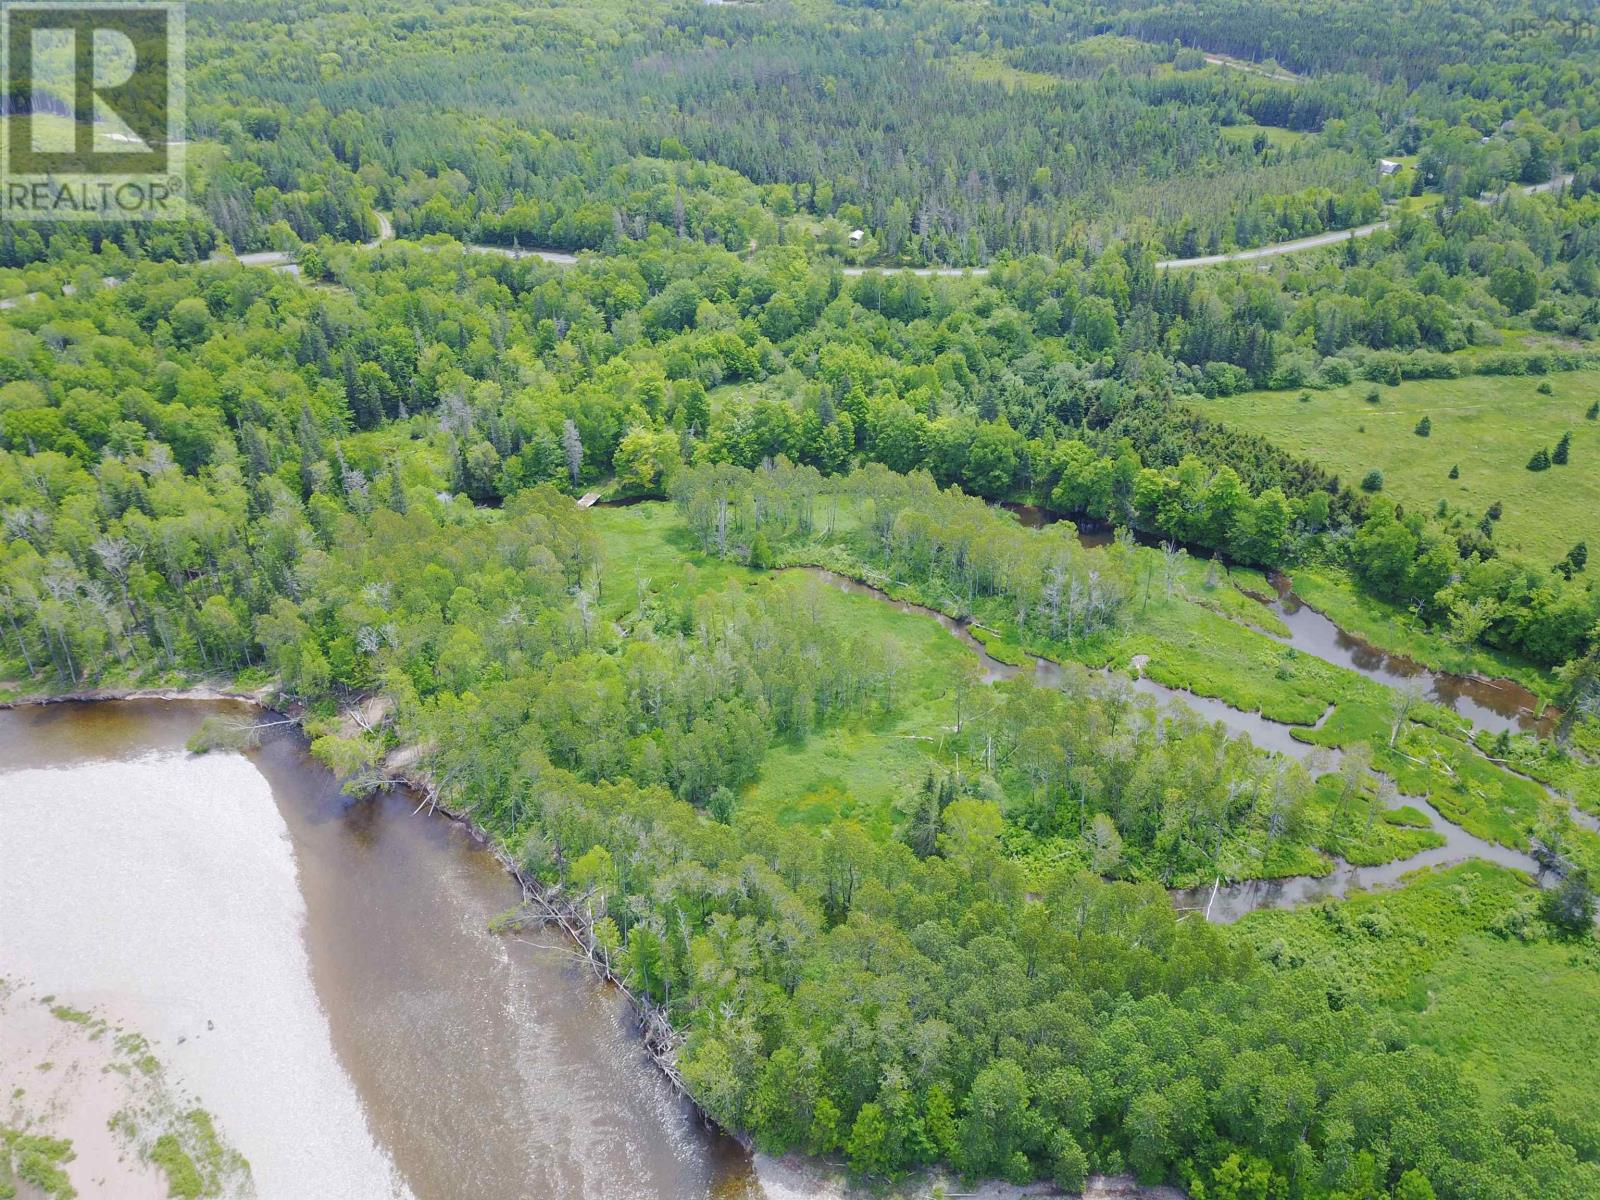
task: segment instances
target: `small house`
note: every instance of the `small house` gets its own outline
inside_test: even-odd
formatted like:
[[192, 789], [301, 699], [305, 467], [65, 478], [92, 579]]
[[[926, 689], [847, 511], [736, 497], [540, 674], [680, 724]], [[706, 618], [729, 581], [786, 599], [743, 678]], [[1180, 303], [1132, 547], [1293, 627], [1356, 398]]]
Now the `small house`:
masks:
[[1397, 173], [1403, 165], [1398, 161], [1386, 158], [1380, 158], [1379, 163], [1379, 173], [1380, 177], [1388, 177]]
[[848, 236], [848, 242], [852, 248], [859, 248], [864, 241], [865, 235], [864, 231], [858, 228], [851, 231]]

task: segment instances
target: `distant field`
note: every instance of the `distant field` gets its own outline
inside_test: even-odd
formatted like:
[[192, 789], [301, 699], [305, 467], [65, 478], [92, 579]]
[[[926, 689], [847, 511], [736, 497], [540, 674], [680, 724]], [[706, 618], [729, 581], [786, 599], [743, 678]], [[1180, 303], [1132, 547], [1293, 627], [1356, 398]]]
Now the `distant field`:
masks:
[[[1396, 387], [1364, 383], [1311, 394], [1303, 403], [1297, 391], [1249, 393], [1197, 404], [1200, 411], [1231, 426], [1261, 435], [1338, 473], [1344, 481], [1355, 486], [1373, 468], [1384, 473], [1384, 493], [1407, 505], [1433, 508], [1441, 498], [1477, 517], [1496, 501], [1504, 506], [1495, 539], [1503, 551], [1545, 564], [1559, 560], [1581, 538], [1600, 550], [1600, 422], [1585, 420], [1585, 411], [1600, 395], [1600, 370], [1548, 375], [1552, 395], [1538, 394], [1539, 377], [1475, 376], [1452, 380], [1406, 382]], [[1566, 430], [1573, 434], [1571, 464], [1536, 473], [1525, 466], [1537, 449], [1552, 448]], [[1419, 437], [1413, 431], [1423, 415], [1431, 418], [1431, 436]], [[1375, 387], [1380, 397], [1375, 405], [1364, 399]], [[1461, 468], [1458, 480], [1447, 478], [1453, 464]]]
[[1292, 148], [1310, 139], [1313, 135], [1309, 133], [1278, 126], [1249, 124], [1222, 127], [1221, 132], [1224, 138], [1232, 142], [1252, 143], [1258, 133], [1264, 134], [1272, 147], [1283, 149]]

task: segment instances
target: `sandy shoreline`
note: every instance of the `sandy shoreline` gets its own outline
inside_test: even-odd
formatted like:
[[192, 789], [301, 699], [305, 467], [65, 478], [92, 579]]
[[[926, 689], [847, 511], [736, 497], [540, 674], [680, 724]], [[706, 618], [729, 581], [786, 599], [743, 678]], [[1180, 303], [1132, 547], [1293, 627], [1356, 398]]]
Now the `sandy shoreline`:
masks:
[[[899, 1200], [926, 1200], [958, 1196], [981, 1200], [1019, 1200], [1023, 1197], [1067, 1195], [1046, 1181], [1020, 1186], [996, 1181], [968, 1184], [944, 1172], [923, 1172], [885, 1188], [880, 1184], [867, 1190], [851, 1181], [842, 1165], [790, 1155], [780, 1157], [754, 1154], [755, 1173], [766, 1200], [846, 1200], [867, 1194]], [[272, 684], [248, 693], [208, 684], [191, 687], [106, 689], [24, 697], [0, 702], [0, 710], [66, 703], [94, 704], [119, 701], [242, 702], [268, 713], [297, 711], [297, 705], [275, 703], [279, 698]], [[1091, 1177], [1081, 1200], [1185, 1200], [1183, 1191], [1168, 1187], [1142, 1187], [1129, 1177]], [[493, 852], [502, 867], [532, 899], [539, 891], [491, 836], [467, 816], [436, 802], [433, 807], [438, 814], [463, 826], [475, 840]], [[77, 1183], [81, 1171], [75, 1163], [72, 1176], [81, 1194], [155, 1199], [166, 1195], [165, 1177], [156, 1172], [156, 1191], [134, 1190], [139, 1183], [94, 1193]], [[404, 747], [390, 755], [390, 766], [419, 792], [432, 792], [427, 779], [417, 772]], [[116, 1151], [92, 1147], [79, 1153], [87, 1170], [104, 1173], [122, 1168]], [[657, 1063], [674, 1083], [678, 1083], [670, 1064], [648, 1040]], [[133, 1157], [133, 1167], [153, 1170]], [[583, 937], [567, 928], [585, 950]]]
[[[0, 1094], [5, 1095], [3, 1124], [26, 1134], [68, 1140], [71, 1154], [60, 1163], [81, 1200], [164, 1200], [169, 1194], [169, 1178], [148, 1156], [157, 1138], [170, 1131], [184, 1141], [188, 1136], [186, 1114], [195, 1107], [193, 1100], [174, 1092], [144, 1038], [98, 1008], [74, 1008], [72, 998], [47, 994], [22, 981], [0, 980]], [[247, 1169], [234, 1171], [224, 1194], [233, 1197], [253, 1196]]]

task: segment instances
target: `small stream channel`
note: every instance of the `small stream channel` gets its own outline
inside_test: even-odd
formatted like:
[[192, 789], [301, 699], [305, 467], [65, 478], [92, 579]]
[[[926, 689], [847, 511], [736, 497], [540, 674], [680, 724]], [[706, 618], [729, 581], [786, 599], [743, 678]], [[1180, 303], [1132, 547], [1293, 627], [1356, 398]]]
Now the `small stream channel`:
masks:
[[1268, 576], [1276, 594], [1271, 598], [1255, 596], [1282, 619], [1291, 632], [1285, 642], [1298, 650], [1353, 671], [1385, 686], [1410, 685], [1423, 687], [1427, 699], [1466, 718], [1476, 729], [1491, 732], [1533, 732], [1542, 737], [1552, 734], [1560, 715], [1552, 708], [1540, 709], [1538, 698], [1527, 687], [1506, 678], [1493, 679], [1432, 671], [1414, 660], [1388, 652], [1338, 627], [1328, 618], [1302, 601], [1293, 591], [1291, 578], [1275, 571]]
[[[1540, 877], [1542, 866], [1529, 854], [1485, 840], [1449, 821], [1424, 798], [1398, 794], [1395, 801], [1422, 810], [1445, 841], [1443, 845], [1392, 863], [1362, 868], [1340, 861], [1328, 875], [1242, 881], [1172, 892], [1177, 907], [1203, 911], [1209, 920], [1228, 923], [1256, 909], [1289, 907], [1345, 895], [1352, 891], [1392, 885], [1410, 871], [1480, 859]], [[1337, 749], [1309, 744], [1292, 737], [1296, 727], [1234, 708], [1219, 700], [1169, 688], [1141, 675], [1126, 680], [1135, 693], [1150, 697], [1169, 712], [1187, 708], [1209, 722], [1220, 722], [1233, 736], [1246, 736], [1260, 749], [1276, 752], [1304, 764], [1313, 774], [1337, 770], [1342, 757]], [[848, 594], [869, 597], [905, 613], [914, 613], [935, 620], [977, 654], [986, 682], [1016, 679], [1029, 670], [1040, 687], [1059, 687], [1066, 670], [1057, 662], [1031, 655], [1031, 668], [1007, 664], [993, 657], [971, 631], [969, 623], [920, 604], [894, 598], [879, 588], [823, 568], [797, 568]], [[1109, 670], [1101, 676], [1116, 679]]]
[[[1552, 707], [1541, 708], [1537, 697], [1527, 687], [1506, 678], [1493, 679], [1434, 671], [1402, 655], [1394, 654], [1342, 629], [1293, 593], [1291, 577], [1281, 572], [1269, 573], [1274, 596], [1247, 593], [1271, 610], [1289, 627], [1289, 637], [1265, 634], [1299, 651], [1352, 671], [1384, 686], [1421, 685], [1427, 699], [1466, 718], [1477, 729], [1492, 733], [1529, 731], [1545, 737], [1552, 733], [1560, 715]], [[1040, 528], [1068, 518], [1035, 505], [1005, 504], [1025, 528]], [[1115, 539], [1115, 531], [1105, 522], [1084, 521], [1077, 526], [1077, 540], [1086, 550], [1106, 546]], [[1135, 533], [1142, 545], [1159, 546], [1164, 540], [1153, 535]]]

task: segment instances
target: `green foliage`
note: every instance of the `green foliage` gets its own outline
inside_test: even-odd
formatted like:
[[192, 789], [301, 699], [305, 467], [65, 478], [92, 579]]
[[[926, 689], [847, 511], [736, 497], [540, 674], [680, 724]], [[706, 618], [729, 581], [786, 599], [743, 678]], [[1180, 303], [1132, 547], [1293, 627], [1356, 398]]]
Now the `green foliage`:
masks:
[[1567, 936], [1583, 938], [1592, 937], [1597, 905], [1596, 894], [1590, 884], [1587, 870], [1570, 870], [1559, 883], [1541, 897], [1541, 915], [1554, 927]]
[[[1528, 1087], [1559, 1102], [1574, 1102], [1598, 1084], [1578, 1028], [1568, 1017], [1594, 1003], [1600, 985], [1593, 938], [1579, 946], [1550, 939], [1550, 928], [1534, 916], [1541, 904], [1537, 894], [1511, 872], [1479, 863], [1414, 876], [1404, 887], [1289, 913], [1258, 913], [1246, 918], [1240, 927], [1276, 971], [1318, 973], [1336, 994], [1367, 996], [1391, 1009], [1409, 1035], [1450, 1055], [1498, 1105], [1512, 1102]], [[1419, 1165], [1443, 1196], [1442, 1177]]]
[[69, 1140], [34, 1134], [0, 1125], [0, 1196], [10, 1197], [18, 1194], [17, 1184], [24, 1184], [52, 1200], [71, 1200], [78, 1195], [64, 1166], [77, 1156]]
[[[1323, 391], [1310, 409], [1295, 403], [1292, 392], [1251, 393], [1207, 403], [1205, 412], [1231, 429], [1261, 436], [1353, 482], [1373, 466], [1385, 473], [1385, 494], [1418, 513], [1434, 510], [1441, 498], [1449, 504], [1448, 516], [1432, 523], [1456, 543], [1459, 556], [1495, 557], [1545, 569], [1579, 536], [1600, 537], [1600, 481], [1590, 473], [1528, 472], [1522, 469], [1531, 449], [1517, 456], [1516, 445], [1553, 445], [1570, 430], [1572, 454], [1580, 464], [1599, 444], [1590, 425], [1571, 430], [1572, 412], [1537, 395], [1539, 377], [1524, 374], [1408, 380], [1388, 398], [1382, 418], [1365, 409], [1352, 386]], [[1494, 502], [1505, 503], [1506, 520], [1485, 539], [1476, 536], [1474, 516]], [[1585, 370], [1557, 376], [1561, 391], [1593, 389], [1600, 374]], [[1394, 436], [1427, 415], [1432, 423], [1426, 441]], [[1229, 462], [1241, 459], [1238, 449], [1227, 456]]]
[[167, 1177], [169, 1195], [180, 1200], [196, 1200], [205, 1194], [204, 1183], [199, 1170], [193, 1161], [183, 1149], [177, 1136], [172, 1133], [164, 1133], [157, 1139], [150, 1153], [151, 1161], [163, 1171]]
[[[1149, 677], [1308, 725], [1307, 739], [1380, 746], [1376, 765], [1475, 831], [1525, 844], [1539, 816], [1540, 789], [1483, 760], [1435, 710], [1390, 736], [1384, 690], [1292, 653], [1258, 632], [1273, 627], [1234, 590], [1202, 582], [1179, 544], [1276, 567], [1325, 554], [1365, 587], [1387, 626], [1401, 604], [1468, 642], [1565, 662], [1579, 701], [1598, 611], [1585, 581], [1546, 568], [1593, 511], [1581, 471], [1560, 476], [1566, 496], [1524, 493], [1452, 438], [1464, 417], [1437, 393], [1414, 428], [1428, 443], [1335, 429], [1340, 392], [1393, 388], [1363, 420], [1408, 420], [1420, 382], [1437, 381], [1467, 401], [1586, 363], [1594, 294], [1593, 57], [1480, 5], [1449, 16], [1336, 2], [1290, 7], [311, 5], [281, 34], [281, 13], [207, 7], [193, 15], [192, 111], [200, 215], [187, 225], [0, 231], [0, 641], [3, 673], [22, 692], [202, 677], [273, 679], [322, 715], [313, 750], [359, 787], [379, 786], [397, 750], [541, 877], [596, 906], [596, 939], [616, 970], [685, 1034], [679, 1062], [696, 1097], [770, 1150], [843, 1151], [858, 1174], [889, 1177], [931, 1161], [1076, 1188], [1091, 1167], [1191, 1182], [1197, 1195], [1526, 1197], [1593, 1191], [1592, 1130], [1554, 1112], [1524, 1068], [1573, 1062], [1591, 993], [1579, 941], [1555, 949], [1546, 925], [1583, 930], [1577, 885], [1553, 893], [1542, 918], [1517, 882], [1464, 870], [1398, 894], [1249, 924], [1241, 935], [1178, 918], [1162, 885], [1328, 870], [1323, 851], [1383, 862], [1432, 843], [1411, 813], [1378, 817], [1378, 786], [1363, 773], [1319, 782], [1193, 720], [1066, 667], [1056, 690], [972, 676], [972, 650], [923, 615], [811, 593], [771, 565], [831, 561], [974, 631], [1002, 665], [1043, 650], [1098, 667], [1147, 654]], [[1168, 257], [1256, 244], [1374, 221], [1403, 192], [1421, 195], [1381, 232], [1260, 271], [1156, 269]], [[1025, 530], [984, 502], [1026, 498], [1156, 536], [1167, 551]], [[1274, 438], [1323, 432], [1325, 470], [1171, 402], [1172, 395], [1259, 409]], [[1476, 523], [1411, 492], [1409, 464], [1504, 493], [1511, 515]], [[672, 496], [677, 520], [584, 515], [558, 487]], [[200, 1125], [156, 1145], [176, 1195], [200, 1195], [210, 1177]], [[221, 244], [294, 255], [303, 278], [197, 262]], [[838, 263], [990, 263], [973, 279], [840, 273]], [[600, 251], [576, 264], [460, 252], [450, 240]], [[1576, 168], [1561, 193], [1470, 203], [1493, 186]], [[1560, 972], [1547, 1045], [1534, 1037], [1539, 972]], [[1407, 509], [1342, 488], [1332, 471], [1372, 473]], [[1467, 1083], [1521, 1083], [1504, 1124]], [[1522, 564], [1523, 520], [1548, 519], [1561, 538]], [[330, 713], [379, 693], [372, 728], [346, 727]], [[1372, 161], [1404, 154], [1405, 180], [1371, 186]], [[1412, 982], [1432, 972], [1437, 1016], [1418, 1016]], [[1285, 423], [1250, 387], [1277, 387], [1297, 402]], [[400, 242], [361, 252], [391, 213]]]
[[757, 532], [751, 543], [748, 558], [748, 564], [753, 570], [769, 570], [773, 563], [773, 555], [764, 533]]

